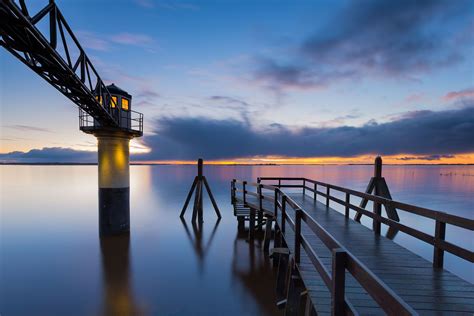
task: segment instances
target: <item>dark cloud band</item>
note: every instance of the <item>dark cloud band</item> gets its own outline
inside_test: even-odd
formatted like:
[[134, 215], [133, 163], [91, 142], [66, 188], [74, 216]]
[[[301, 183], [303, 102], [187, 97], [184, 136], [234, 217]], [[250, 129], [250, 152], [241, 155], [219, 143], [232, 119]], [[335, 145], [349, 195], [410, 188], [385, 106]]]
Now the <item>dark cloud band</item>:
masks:
[[233, 120], [211, 120], [203, 118], [165, 118], [157, 121], [156, 135], [145, 137], [145, 144], [153, 149], [144, 159], [181, 159], [186, 160], [201, 157], [208, 159], [221, 159], [276, 155], [295, 157], [315, 157], [334, 156], [349, 157], [364, 154], [373, 154], [392, 155], [396, 154], [439, 155], [474, 152], [474, 143], [472, 139], [474, 132], [474, 105], [460, 109], [435, 112], [429, 111], [413, 112], [395, 121], [380, 124], [372, 123], [359, 127], [344, 126], [332, 128], [303, 128], [296, 132], [280, 125], [268, 131], [255, 131], [245, 122]]

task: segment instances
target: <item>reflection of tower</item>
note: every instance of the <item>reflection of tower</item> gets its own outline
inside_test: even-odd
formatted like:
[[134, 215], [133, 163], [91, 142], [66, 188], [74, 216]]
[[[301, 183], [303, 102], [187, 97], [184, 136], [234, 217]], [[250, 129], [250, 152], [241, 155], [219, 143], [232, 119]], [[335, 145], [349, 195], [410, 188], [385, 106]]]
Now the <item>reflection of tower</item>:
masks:
[[203, 265], [205, 256], [211, 245], [216, 232], [218, 226], [220, 222], [220, 219], [217, 220], [214, 226], [208, 241], [204, 244], [203, 235], [203, 223], [201, 222], [196, 223], [195, 221], [191, 221], [192, 227], [192, 234], [188, 227], [185, 220], [181, 217], [181, 221], [188, 237], [192, 245], [198, 259], [201, 272], [203, 269]]
[[129, 248], [130, 238], [128, 234], [103, 237], [100, 240], [102, 258], [104, 289], [104, 300], [103, 315], [117, 316], [140, 315], [139, 307], [135, 305], [132, 293], [130, 277], [130, 262]]
[[251, 293], [250, 297], [256, 300], [261, 309], [260, 315], [282, 315], [284, 311], [278, 309], [276, 305], [276, 298], [274, 293], [271, 289], [275, 288], [275, 280], [271, 262], [268, 256], [262, 251], [263, 243], [263, 232], [255, 231], [255, 239], [248, 240], [248, 232], [244, 231], [238, 231], [234, 242], [234, 246], [232, 266], [233, 277], [237, 279], [245, 288], [247, 293]]

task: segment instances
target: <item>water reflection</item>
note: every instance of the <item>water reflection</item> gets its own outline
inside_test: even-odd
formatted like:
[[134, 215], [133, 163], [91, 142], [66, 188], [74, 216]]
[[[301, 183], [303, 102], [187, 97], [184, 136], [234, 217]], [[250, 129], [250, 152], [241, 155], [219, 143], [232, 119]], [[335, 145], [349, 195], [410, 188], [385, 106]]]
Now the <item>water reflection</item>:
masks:
[[[131, 229], [133, 237], [98, 240], [97, 209], [97, 166], [0, 166], [0, 294], [0, 311], [2, 315], [101, 315], [106, 314], [189, 315], [258, 315], [279, 313], [275, 306], [273, 272], [261, 250], [261, 242], [257, 238], [253, 244], [245, 242], [246, 233], [237, 235], [237, 223], [233, 215], [229, 199], [229, 185], [232, 178], [253, 180], [260, 176], [304, 176], [363, 191], [373, 173], [373, 166], [206, 166], [205, 172], [223, 216], [214, 232], [215, 215], [212, 211], [204, 213], [205, 227], [194, 226], [188, 221], [186, 228], [179, 220], [179, 214], [191, 182], [195, 175], [195, 166], [131, 166]], [[394, 199], [408, 203], [473, 218], [474, 166], [386, 166], [383, 172]], [[431, 261], [434, 248], [399, 232], [394, 241]], [[445, 259], [446, 268], [473, 282], [472, 264], [447, 253]], [[472, 231], [447, 227], [446, 240], [474, 250], [474, 240]], [[434, 232], [435, 222], [400, 211], [401, 222], [431, 234]], [[205, 198], [204, 208], [211, 210], [212, 204]], [[23, 303], [28, 296], [28, 304]], [[342, 206], [338, 211], [345, 212]]]
[[256, 237], [252, 240], [248, 240], [248, 230], [238, 230], [234, 243], [232, 266], [232, 273], [233, 279], [241, 283], [246, 290], [246, 295], [250, 295], [256, 300], [259, 305], [261, 315], [283, 315], [283, 311], [277, 309], [276, 304], [276, 297], [273, 290], [275, 287], [275, 281], [273, 267], [269, 257], [263, 251], [263, 237], [264, 232], [260, 231], [255, 232]]
[[211, 245], [221, 219], [217, 219], [213, 228], [210, 236], [207, 242], [204, 242], [203, 233], [203, 222], [191, 221], [192, 229], [192, 234], [189, 229], [185, 219], [184, 218], [180, 218], [184, 228], [187, 236], [192, 245], [196, 255], [198, 259], [199, 269], [201, 273], [204, 268], [204, 259]]
[[104, 290], [104, 295], [102, 315], [111, 316], [118, 316], [139, 315], [143, 314], [135, 301], [131, 285], [130, 264], [130, 234], [124, 234], [121, 235], [101, 237], [100, 242], [103, 272]]

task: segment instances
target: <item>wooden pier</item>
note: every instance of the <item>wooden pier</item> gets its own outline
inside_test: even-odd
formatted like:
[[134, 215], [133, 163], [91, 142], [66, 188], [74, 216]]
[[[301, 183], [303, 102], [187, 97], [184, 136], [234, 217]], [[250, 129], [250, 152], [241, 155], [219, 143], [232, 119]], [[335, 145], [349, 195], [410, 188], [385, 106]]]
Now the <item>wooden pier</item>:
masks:
[[[474, 220], [464, 218], [321, 182], [305, 178], [259, 178], [257, 183], [235, 180], [231, 184], [232, 203], [241, 229], [247, 220], [249, 228], [248, 238], [253, 239], [255, 230], [265, 229], [264, 250], [270, 252], [278, 272], [276, 288], [279, 306], [284, 306], [286, 315], [325, 315], [371, 315], [462, 314], [472, 315], [474, 311], [474, 285], [443, 269], [445, 251], [470, 262], [474, 262], [474, 252], [445, 240], [446, 225], [460, 226], [468, 231], [474, 231]], [[393, 231], [400, 231], [433, 246], [433, 263], [401, 246], [390, 239], [381, 235], [381, 223]], [[406, 212], [430, 219], [435, 227], [433, 235], [385, 216], [380, 210], [382, 206], [386, 209]], [[374, 230], [370, 229], [350, 217], [360, 218], [360, 214], [372, 218]], [[366, 200], [373, 205], [373, 212], [359, 206]], [[338, 205], [343, 212], [336, 211], [333, 207]]]

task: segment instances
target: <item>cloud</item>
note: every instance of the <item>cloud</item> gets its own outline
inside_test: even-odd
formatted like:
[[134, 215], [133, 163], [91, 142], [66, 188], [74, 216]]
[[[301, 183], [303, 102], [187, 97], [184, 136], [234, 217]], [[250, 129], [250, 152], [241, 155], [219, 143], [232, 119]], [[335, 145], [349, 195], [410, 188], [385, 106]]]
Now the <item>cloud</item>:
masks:
[[353, 78], [357, 74], [352, 70], [339, 71], [334, 69], [330, 70], [319, 69], [314, 65], [310, 65], [307, 61], [302, 60], [298, 63], [290, 63], [278, 62], [274, 59], [261, 57], [257, 59], [257, 66], [255, 72], [255, 79], [271, 90], [275, 90], [277, 91], [283, 88], [311, 89], [324, 88], [335, 82], [340, 80]]
[[443, 96], [443, 100], [453, 102], [453, 101], [457, 101], [461, 99], [474, 99], [474, 87], [470, 87], [472, 88], [462, 89], [464, 90], [454, 91], [450, 92]]
[[0, 154], [0, 162], [8, 162], [37, 163], [52, 163], [56, 162], [67, 163], [90, 163], [97, 162], [97, 153], [89, 151], [80, 151], [69, 148], [57, 147], [47, 147], [40, 149], [33, 149], [27, 152], [23, 152], [17, 151], [8, 153]]
[[352, 109], [352, 113], [345, 115], [341, 115], [329, 120], [316, 122], [317, 126], [322, 127], [327, 127], [340, 126], [346, 123], [346, 121], [356, 119], [361, 117], [361, 115], [357, 109], [353, 110]]
[[321, 88], [342, 80], [350, 80], [367, 77], [400, 78], [414, 79], [415, 76], [460, 62], [464, 57], [463, 50], [474, 42], [472, 34], [460, 40], [451, 34], [461, 33], [469, 23], [474, 2], [465, 0], [455, 1], [421, 1], [403, 0], [393, 1], [364, 0], [353, 1], [329, 20], [326, 27], [319, 29], [300, 43], [298, 47], [291, 50], [297, 52], [284, 61], [273, 58], [257, 58], [258, 65], [255, 71], [255, 79], [266, 82], [270, 88]]
[[455, 155], [451, 155], [447, 154], [443, 155], [437, 154], [433, 154], [435, 155], [421, 156], [407, 156], [399, 158], [395, 158], [398, 160], [405, 161], [419, 160], [434, 161], [442, 160], [440, 159], [445, 158], [451, 159], [456, 157]]
[[231, 97], [225, 96], [220, 96], [217, 95], [209, 97], [210, 100], [215, 101], [228, 103], [233, 104], [235, 104], [239, 106], [246, 107], [250, 106], [250, 104], [242, 100]]
[[51, 133], [54, 132], [49, 129], [34, 126], [26, 125], [22, 125], [18, 124], [16, 125], [7, 125], [2, 127], [4, 127], [21, 131], [43, 132]]
[[[216, 120], [204, 118], [160, 118], [155, 123], [155, 135], [145, 135], [143, 142], [144, 146], [151, 148], [151, 152], [133, 156], [133, 160], [194, 160], [199, 157], [210, 160], [257, 157], [262, 156], [309, 157], [352, 157], [369, 154], [392, 155], [407, 155], [400, 160], [422, 159], [427, 160], [437, 160], [454, 156], [460, 154], [474, 152], [474, 143], [471, 138], [474, 133], [474, 103], [468, 107], [442, 111], [419, 111], [400, 116], [398, 120], [381, 123], [371, 121], [360, 127], [347, 126], [314, 128], [308, 127], [296, 130], [280, 124], [272, 124], [264, 129], [253, 129], [248, 122], [231, 119], [225, 120]], [[56, 147], [52, 148], [34, 149], [27, 152], [13, 152], [0, 155], [0, 161], [7, 162], [96, 162], [97, 153]]]
[[76, 36], [78, 37], [79, 41], [84, 48], [86, 48], [99, 51], [108, 51], [110, 48], [110, 44], [105, 38], [105, 36], [100, 36], [95, 33], [87, 31], [81, 30], [75, 32]]
[[115, 44], [130, 46], [134, 46], [150, 48], [154, 43], [154, 39], [150, 36], [145, 34], [124, 32], [112, 35], [104, 35], [93, 32], [82, 30], [78, 30], [76, 34], [82, 46], [89, 49], [99, 51], [107, 51], [111, 50], [112, 46]]
[[395, 155], [400, 154], [429, 155], [449, 155], [474, 151], [474, 143], [471, 138], [474, 133], [474, 104], [466, 108], [436, 112], [430, 111], [421, 111], [402, 117], [398, 120], [379, 124], [372, 121], [361, 127], [344, 126], [329, 128], [303, 128], [297, 131], [281, 125], [264, 131], [254, 130], [245, 122], [234, 120], [214, 120], [203, 118], [163, 118], [156, 121], [156, 134], [145, 137], [144, 144], [152, 149], [151, 153], [142, 157], [148, 160], [154, 159], [161, 160], [176, 159], [191, 160], [201, 157], [208, 159], [223, 159], [273, 155], [292, 157], [324, 157], [333, 156], [350, 157], [365, 154]]
[[115, 43], [126, 45], [139, 46], [147, 46], [153, 43], [153, 38], [149, 36], [144, 34], [133, 33], [123, 32], [125, 33], [120, 33], [111, 37], [111, 41]]

